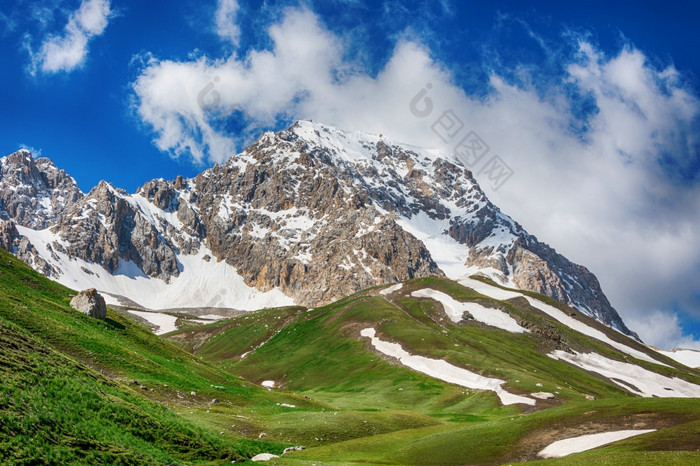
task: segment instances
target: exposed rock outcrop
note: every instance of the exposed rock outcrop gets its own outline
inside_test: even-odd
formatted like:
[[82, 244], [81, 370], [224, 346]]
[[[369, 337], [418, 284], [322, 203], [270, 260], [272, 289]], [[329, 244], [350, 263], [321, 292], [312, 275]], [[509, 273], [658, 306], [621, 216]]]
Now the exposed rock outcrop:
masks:
[[94, 288], [92, 289], [80, 291], [77, 295], [73, 297], [70, 303], [72, 308], [91, 317], [104, 320], [107, 314], [106, 304], [104, 299]]
[[[152, 180], [131, 195], [103, 181], [84, 197], [71, 178], [44, 159], [35, 160], [24, 150], [2, 159], [0, 194], [3, 216], [15, 223], [0, 224], [0, 245], [48, 276], [63, 277], [60, 268], [76, 259], [101, 266], [108, 274], [138, 274], [168, 283], [184, 270], [179, 258], [196, 256], [210, 267], [223, 262], [231, 266], [247, 285], [260, 291], [279, 290], [299, 304], [315, 307], [367, 287], [421, 277], [446, 275], [454, 278], [478, 271], [506, 285], [543, 293], [622, 331], [631, 334], [605, 296], [595, 276], [584, 267], [573, 263], [527, 232], [488, 200], [471, 173], [456, 160], [387, 141], [379, 136], [347, 132], [302, 120], [286, 130], [266, 133], [244, 151], [190, 179]], [[40, 247], [23, 237], [20, 226], [35, 229], [47, 227], [55, 239]]]
[[55, 222], [65, 210], [82, 197], [82, 193], [74, 179], [63, 170], [59, 170], [49, 158], [41, 158], [34, 160], [30, 152], [26, 150], [21, 150], [0, 159], [0, 215], [7, 219], [12, 219], [18, 225], [29, 227], [35, 229], [43, 229]]

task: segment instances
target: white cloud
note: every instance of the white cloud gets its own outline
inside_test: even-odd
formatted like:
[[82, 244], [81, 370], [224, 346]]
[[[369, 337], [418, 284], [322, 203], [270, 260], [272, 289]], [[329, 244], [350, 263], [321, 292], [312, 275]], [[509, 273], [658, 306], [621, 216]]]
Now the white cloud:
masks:
[[665, 349], [682, 348], [700, 350], [700, 340], [696, 339], [688, 335], [684, 335], [677, 315], [670, 312], [654, 311], [644, 316], [641, 320], [635, 317], [630, 317], [629, 324], [634, 326], [640, 336], [647, 344]]
[[[681, 181], [677, 172], [696, 154], [700, 101], [683, 84], [680, 74], [671, 66], [661, 71], [649, 65], [643, 53], [630, 46], [608, 58], [588, 42], [580, 41], [578, 56], [569, 62], [564, 79], [541, 92], [532, 85], [512, 85], [494, 71], [490, 79], [491, 92], [484, 98], [471, 98], [453, 82], [452, 74], [432, 58], [428, 49], [412, 40], [399, 40], [389, 61], [373, 76], [344, 59], [347, 44], [322, 26], [314, 13], [306, 9], [288, 9], [281, 20], [268, 28], [272, 49], [249, 52], [246, 57], [201, 58], [180, 62], [150, 59], [134, 85], [139, 116], [156, 131], [156, 146], [177, 156], [190, 156], [197, 162], [226, 160], [259, 126], [274, 126], [279, 117], [310, 118], [350, 130], [366, 130], [420, 146], [439, 147], [452, 152], [429, 128], [443, 110], [453, 109], [467, 129], [476, 131], [515, 172], [507, 185], [495, 192], [475, 167], [474, 173], [493, 201], [541, 239], [596, 273], [613, 304], [633, 327], [673, 303], [690, 303], [700, 288], [695, 278], [700, 262], [700, 189], [693, 180]], [[594, 102], [597, 111], [587, 116], [584, 134], [571, 130], [582, 123], [572, 109], [571, 86]], [[421, 120], [408, 111], [409, 100], [429, 82], [434, 114]], [[241, 134], [226, 134], [215, 130], [221, 118], [236, 108], [245, 114], [250, 127]], [[690, 307], [688, 313], [700, 320], [700, 309]], [[522, 82], [537, 82], [536, 70]], [[669, 163], [660, 164], [660, 154], [670, 154]]]
[[14, 31], [17, 26], [17, 19], [15, 16], [14, 12], [10, 13], [9, 15], [1, 11], [0, 12], [0, 37], [4, 37], [7, 34]]
[[236, 21], [236, 17], [239, 9], [238, 0], [219, 0], [215, 14], [216, 33], [222, 38], [228, 40], [234, 45], [238, 45], [240, 34], [240, 29]]
[[65, 29], [61, 34], [48, 36], [41, 45], [39, 51], [35, 54], [31, 54], [32, 62], [29, 69], [33, 74], [40, 70], [45, 73], [69, 72], [83, 64], [88, 52], [88, 43], [93, 37], [101, 35], [104, 31], [112, 13], [109, 0], [83, 0], [79, 8], [69, 16]]
[[42, 157], [42, 150], [25, 144], [19, 144], [20, 149], [23, 149], [28, 151], [32, 153], [32, 154], [35, 159], [38, 158]]

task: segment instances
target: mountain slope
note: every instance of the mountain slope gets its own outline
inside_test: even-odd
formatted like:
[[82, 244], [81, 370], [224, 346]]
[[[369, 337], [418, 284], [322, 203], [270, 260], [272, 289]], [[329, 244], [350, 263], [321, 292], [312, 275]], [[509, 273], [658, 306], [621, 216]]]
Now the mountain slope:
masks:
[[215, 396], [225, 403], [233, 401], [240, 407], [242, 399], [273, 411], [280, 401], [299, 403], [296, 398], [268, 392], [206, 365], [111, 311], [105, 321], [95, 320], [68, 307], [71, 291], [42, 277], [5, 252], [0, 250], [0, 378], [0, 462], [10, 464], [32, 463], [69, 464], [163, 464], [241, 460], [263, 451], [281, 451], [283, 446], [222, 435], [177, 415], [174, 411], [205, 405]]
[[[493, 464], [536, 459], [538, 452], [553, 441], [578, 435], [626, 429], [658, 429], [641, 440], [625, 441], [631, 448], [618, 447], [618, 451], [649, 451], [649, 457], [668, 458], [661, 451], [674, 450], [683, 458], [698, 458], [695, 445], [700, 434], [700, 373], [691, 370], [584, 315], [543, 296], [499, 288], [491, 282], [467, 278], [462, 285], [448, 280], [427, 278], [379, 289], [373, 288], [308, 312], [298, 308], [270, 309], [205, 326], [173, 332], [166, 337], [232, 373], [283, 391], [294, 391], [334, 407], [342, 415], [345, 411], [414, 412], [440, 422], [386, 433], [358, 427], [349, 435], [326, 417], [312, 423], [316, 429], [306, 452], [294, 453], [278, 464], [293, 464], [293, 459], [342, 463], [423, 464]], [[268, 427], [272, 440], [294, 428], [304, 432], [311, 416], [288, 417], [283, 428]], [[589, 364], [595, 360], [605, 361], [604, 365]], [[622, 368], [613, 374], [604, 369]]]
[[[636, 395], [700, 396], [700, 373], [691, 370], [639, 343], [614, 331], [587, 317], [540, 295], [525, 295], [474, 279], [465, 279], [459, 284], [448, 280], [431, 278], [412, 281], [382, 290], [368, 290], [326, 306], [307, 311], [292, 308], [263, 311], [219, 323], [172, 333], [168, 338], [212, 361], [222, 361], [225, 367], [252, 380], [273, 379], [277, 386], [298, 390], [324, 390], [329, 393], [347, 383], [358, 384], [358, 380], [372, 380], [379, 385], [388, 383], [384, 370], [373, 376], [370, 369], [377, 364], [360, 364], [357, 369], [362, 376], [349, 369], [355, 358], [367, 358], [367, 348], [378, 351], [377, 341], [398, 341], [404, 351], [468, 368], [484, 376], [505, 380], [503, 387], [516, 393], [524, 391], [536, 392], [538, 383], [553, 392], [556, 384], [561, 394], [556, 398], [573, 399], [588, 394], [600, 397], [629, 393]], [[625, 380], [624, 370], [610, 378], [575, 355], [596, 355], [615, 363], [634, 365], [640, 384], [646, 373], [651, 380], [660, 374], [664, 389], [635, 387]], [[414, 405], [423, 410], [438, 399], [434, 393]], [[538, 406], [534, 400], [521, 400], [525, 405]], [[379, 393], [380, 389], [365, 387], [365, 391]], [[607, 379], [609, 386], [601, 385], [599, 378]], [[679, 378], [678, 386], [672, 379]]]
[[[695, 398], [639, 398], [635, 389], [654, 390], [644, 374], [652, 371], [662, 382], [663, 396], [687, 396], [688, 383], [697, 389], [700, 375], [573, 310], [561, 313], [578, 322], [565, 326], [545, 304], [566, 308], [542, 296], [501, 296], [497, 293], [516, 293], [485, 282], [469, 281], [470, 289], [445, 279], [430, 278], [362, 292], [313, 311], [297, 307], [266, 310], [169, 335], [197, 353], [197, 357], [181, 351], [110, 309], [106, 321], [99, 321], [68, 308], [71, 291], [43, 277], [0, 250], [0, 376], [0, 454], [3, 462], [106, 463], [159, 464], [238, 461], [260, 452], [281, 453], [285, 445], [306, 445], [307, 451], [289, 453], [277, 462], [292, 463], [297, 461], [378, 462], [391, 464], [462, 463], [490, 464], [532, 459], [550, 442], [567, 436], [624, 428], [659, 430], [616, 447], [618, 452], [643, 451], [656, 458], [666, 449], [692, 461], [697, 442], [700, 408]], [[482, 378], [502, 380], [501, 389], [523, 399], [513, 404], [489, 387], [471, 388], [439, 380], [383, 353], [381, 347], [362, 334], [371, 327], [382, 342], [400, 344], [405, 351], [476, 373]], [[624, 374], [610, 378], [549, 356], [559, 351], [569, 354], [596, 354], [637, 368], [634, 388]], [[278, 388], [265, 390], [260, 384], [273, 380]], [[473, 291], [481, 286], [496, 299]], [[550, 391], [554, 398], [539, 399], [543, 391]], [[593, 393], [599, 400], [586, 400]]]
[[[531, 235], [488, 200], [468, 170], [441, 154], [385, 140], [382, 136], [348, 132], [302, 120], [284, 131], [264, 133], [256, 142], [224, 164], [214, 166], [193, 179], [153, 180], [130, 195], [103, 182], [83, 197], [67, 204], [47, 230], [36, 231], [42, 224], [28, 225], [15, 215], [0, 227], [0, 243], [38, 270], [72, 287], [94, 286], [152, 308], [215, 306], [243, 309], [294, 303], [316, 307], [370, 286], [429, 276], [447, 276], [456, 280], [479, 271], [500, 283], [545, 294], [625, 333], [631, 334], [603, 293], [595, 276], [582, 266], [574, 264]], [[226, 278], [199, 283], [197, 279], [222, 271], [211, 266], [219, 262], [226, 264]]]

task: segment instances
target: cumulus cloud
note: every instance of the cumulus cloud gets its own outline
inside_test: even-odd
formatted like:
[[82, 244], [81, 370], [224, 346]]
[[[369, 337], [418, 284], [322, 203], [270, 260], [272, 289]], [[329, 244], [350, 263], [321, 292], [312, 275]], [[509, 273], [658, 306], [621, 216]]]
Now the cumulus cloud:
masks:
[[682, 348], [700, 350], [700, 341], [683, 334], [677, 314], [670, 312], [654, 311], [639, 319], [633, 316], [629, 319], [629, 323], [636, 329], [640, 337], [648, 344], [663, 348]]
[[229, 41], [234, 45], [237, 45], [240, 37], [240, 29], [236, 21], [236, 17], [239, 9], [238, 0], [218, 0], [217, 8], [215, 14], [215, 18], [216, 32], [220, 37]]
[[30, 73], [34, 74], [39, 70], [45, 73], [70, 72], [83, 64], [88, 53], [88, 44], [93, 37], [101, 35], [107, 26], [112, 12], [110, 5], [110, 0], [83, 0], [79, 8], [71, 14], [65, 27], [61, 34], [48, 36], [42, 43], [37, 53], [31, 53]]
[[[470, 167], [493, 201], [537, 236], [598, 275], [605, 291], [624, 319], [640, 330], [647, 319], [666, 317], [670, 331], [665, 333], [666, 346], [685, 340], [672, 313], [660, 311], [681, 303], [690, 316], [700, 320], [700, 308], [693, 299], [700, 289], [696, 279], [700, 256], [696, 238], [700, 237], [700, 190], [696, 172], [687, 169], [697, 163], [700, 102], [673, 66], [661, 70], [650, 65], [643, 52], [629, 45], [610, 57], [603, 54], [591, 42], [568, 35], [578, 52], [563, 64], [564, 74], [557, 82], [548, 78], [544, 87], [535, 69], [518, 69], [521, 79], [517, 84], [494, 69], [491, 73], [488, 95], [473, 98], [454, 82], [453, 74], [431, 56], [430, 50], [413, 39], [399, 39], [389, 60], [373, 75], [345, 58], [348, 44], [322, 26], [317, 16], [306, 8], [287, 9], [281, 20], [269, 26], [270, 49], [217, 58], [203, 56], [183, 62], [150, 58], [134, 84], [138, 116], [155, 130], [157, 147], [176, 156], [192, 157], [196, 162], [221, 162], [234, 154], [261, 127], [274, 127], [289, 119], [310, 118], [346, 129], [382, 133], [396, 140], [452, 152], [455, 141], [443, 142], [431, 129], [431, 125], [445, 110], [453, 110], [467, 130], [475, 131], [515, 172], [503, 188], [495, 190], [477, 165]], [[420, 118], [409, 111], [409, 101], [423, 88], [434, 106], [431, 114]], [[235, 133], [223, 129], [230, 114], [243, 118], [242, 130]], [[582, 114], [575, 108], [585, 98], [593, 109]]]

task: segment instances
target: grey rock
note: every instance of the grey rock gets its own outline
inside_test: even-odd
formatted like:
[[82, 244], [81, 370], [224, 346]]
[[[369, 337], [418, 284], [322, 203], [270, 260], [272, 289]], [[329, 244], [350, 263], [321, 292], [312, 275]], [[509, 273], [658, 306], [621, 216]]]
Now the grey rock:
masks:
[[291, 446], [293, 447], [288, 447], [284, 449], [282, 455], [283, 455], [289, 452], [296, 451], [300, 451], [305, 450], [305, 447], [303, 446]]
[[0, 220], [0, 247], [5, 250], [11, 252], [15, 252], [14, 249], [16, 245], [15, 241], [20, 237], [19, 233], [14, 222], [10, 220]]
[[58, 168], [47, 158], [40, 158], [35, 160], [30, 152], [26, 150], [21, 150], [0, 159], [0, 217], [14, 220], [17, 225], [38, 229], [44, 229], [54, 222], [74, 203], [80, 199], [83, 195], [74, 179]]
[[67, 213], [54, 224], [52, 231], [58, 234], [63, 242], [69, 245], [66, 249], [69, 256], [99, 264], [112, 274], [117, 271], [121, 261], [130, 261], [137, 265], [145, 275], [166, 280], [173, 276], [179, 276], [179, 267], [176, 257], [176, 248], [141, 211], [130, 201], [127, 193], [101, 181], [90, 193], [72, 206]]
[[70, 303], [71, 307], [76, 310], [95, 318], [105, 320], [107, 311], [104, 298], [93, 288], [81, 291], [74, 297], [73, 297]]

